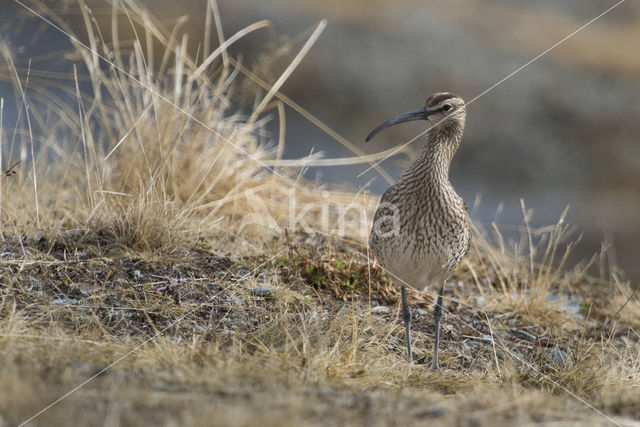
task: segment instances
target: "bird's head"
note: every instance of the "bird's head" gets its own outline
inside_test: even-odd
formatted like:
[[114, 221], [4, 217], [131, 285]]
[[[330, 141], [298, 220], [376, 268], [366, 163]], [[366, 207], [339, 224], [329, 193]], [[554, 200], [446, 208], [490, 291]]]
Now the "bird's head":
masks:
[[433, 126], [446, 123], [450, 121], [460, 122], [464, 123], [466, 113], [464, 100], [456, 95], [446, 92], [438, 92], [429, 96], [422, 107], [394, 117], [380, 124], [367, 136], [366, 141], [370, 140], [380, 131], [388, 127], [393, 126], [402, 122], [417, 120], [428, 120]]

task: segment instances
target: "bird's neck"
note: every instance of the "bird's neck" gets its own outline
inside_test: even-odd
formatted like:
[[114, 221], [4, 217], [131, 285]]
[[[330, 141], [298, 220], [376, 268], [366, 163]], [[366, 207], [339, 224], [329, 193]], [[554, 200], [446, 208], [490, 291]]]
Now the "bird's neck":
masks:
[[454, 155], [460, 143], [462, 136], [465, 122], [457, 120], [451, 120], [439, 124], [430, 129], [427, 133], [425, 141], [418, 156], [406, 171], [425, 180], [425, 185], [438, 185], [449, 183], [449, 168]]

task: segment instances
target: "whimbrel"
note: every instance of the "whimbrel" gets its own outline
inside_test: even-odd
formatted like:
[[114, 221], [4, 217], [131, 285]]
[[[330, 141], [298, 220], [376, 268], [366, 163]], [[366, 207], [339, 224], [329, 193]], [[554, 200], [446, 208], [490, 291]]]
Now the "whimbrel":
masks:
[[406, 286], [412, 286], [419, 290], [429, 287], [439, 289], [434, 309], [435, 333], [433, 368], [439, 369], [438, 353], [440, 336], [440, 322], [442, 315], [442, 299], [445, 281], [460, 262], [468, 250], [471, 239], [471, 227], [466, 205], [449, 181], [449, 170], [450, 164], [462, 138], [466, 113], [464, 101], [454, 94], [444, 92], [431, 95], [422, 107], [383, 122], [366, 137], [367, 142], [383, 129], [409, 120], [428, 120], [433, 125], [427, 132], [418, 156], [403, 173], [396, 183], [385, 192], [376, 211], [370, 237], [370, 248], [380, 264], [394, 277], [400, 280], [403, 317], [405, 323], [409, 362], [413, 360], [411, 337], [411, 312], [407, 299]]

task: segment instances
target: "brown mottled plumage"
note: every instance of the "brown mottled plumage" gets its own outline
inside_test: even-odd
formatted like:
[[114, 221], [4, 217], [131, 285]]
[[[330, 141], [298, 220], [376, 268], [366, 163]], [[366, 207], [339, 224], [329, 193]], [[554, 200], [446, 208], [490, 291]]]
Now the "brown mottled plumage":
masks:
[[429, 120], [433, 126], [426, 134], [423, 145], [417, 158], [404, 172], [397, 182], [384, 193], [375, 215], [370, 237], [370, 247], [380, 264], [401, 282], [403, 313], [406, 329], [409, 360], [412, 361], [412, 353], [410, 331], [411, 315], [406, 296], [406, 284], [421, 290], [427, 287], [435, 287], [439, 291], [435, 309], [436, 337], [435, 336], [433, 367], [438, 368], [439, 327], [442, 314], [442, 296], [445, 281], [467, 253], [471, 239], [471, 226], [465, 203], [455, 191], [448, 178], [450, 164], [462, 138], [466, 113], [464, 102], [460, 97], [446, 92], [432, 94], [422, 107], [384, 122], [367, 137], [367, 141], [384, 128], [408, 120]]

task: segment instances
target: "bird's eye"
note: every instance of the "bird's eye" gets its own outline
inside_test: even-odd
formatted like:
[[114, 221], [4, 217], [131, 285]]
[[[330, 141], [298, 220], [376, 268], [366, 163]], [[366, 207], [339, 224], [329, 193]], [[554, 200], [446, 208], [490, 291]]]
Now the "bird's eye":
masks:
[[442, 108], [443, 111], [447, 112], [451, 110], [452, 109], [452, 105], [448, 104], [445, 104]]

